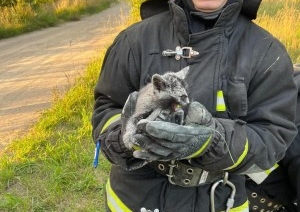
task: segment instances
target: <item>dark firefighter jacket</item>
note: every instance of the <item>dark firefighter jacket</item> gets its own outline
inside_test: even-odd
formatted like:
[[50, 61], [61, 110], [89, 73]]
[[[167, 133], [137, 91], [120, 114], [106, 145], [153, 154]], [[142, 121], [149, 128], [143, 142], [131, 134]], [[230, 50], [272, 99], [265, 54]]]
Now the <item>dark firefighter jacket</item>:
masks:
[[[269, 169], [284, 156], [287, 147], [296, 135], [297, 130], [294, 122], [297, 91], [293, 78], [293, 68], [289, 57], [283, 45], [271, 35], [240, 14], [242, 0], [232, 0], [230, 4], [223, 10], [213, 28], [199, 33], [190, 34], [187, 19], [183, 10], [177, 3], [171, 1], [169, 11], [156, 15], [134, 25], [120, 33], [108, 50], [104, 60], [99, 80], [95, 89], [95, 107], [92, 119], [93, 129], [93, 135], [95, 142], [101, 138], [101, 149], [104, 154], [113, 165], [110, 174], [109, 187], [115, 196], [132, 211], [139, 211], [142, 206], [152, 210], [157, 207], [160, 211], [175, 211], [179, 212], [194, 211], [209, 211], [209, 185], [187, 188], [176, 186], [169, 184], [166, 177], [158, 174], [154, 170], [147, 166], [137, 169], [139, 162], [124, 152], [124, 148], [118, 141], [120, 137], [120, 126], [119, 122], [112, 124], [107, 128], [112, 118], [121, 113], [123, 106], [130, 92], [137, 91], [148, 83], [154, 73], [163, 73], [169, 71], [177, 71], [186, 66], [190, 66], [186, 80], [189, 87], [189, 96], [191, 100], [201, 102], [223, 126], [226, 132], [225, 142], [220, 142], [200, 158], [193, 159], [191, 163], [208, 171], [228, 170], [231, 174], [229, 179], [237, 186], [237, 193], [235, 197], [235, 206], [242, 205], [246, 200], [243, 174], [263, 171]], [[200, 54], [196, 56], [176, 60], [174, 56], [162, 56], [163, 50], [173, 50], [177, 47], [190, 47]], [[216, 191], [216, 211], [224, 210], [230, 189], [224, 186]], [[217, 106], [220, 90], [225, 101], [226, 111], [218, 110]], [[108, 134], [112, 135], [106, 140]]]
[[[296, 137], [290, 145], [287, 150], [284, 158], [278, 163], [279, 167], [274, 170], [261, 184], [257, 184], [251, 180], [247, 180], [246, 185], [251, 191], [257, 193], [273, 202], [277, 202], [279, 204], [284, 206], [285, 210], [290, 212], [296, 211], [300, 211], [300, 151], [300, 86], [300, 66], [298, 65], [295, 69], [295, 75], [294, 79], [298, 88], [298, 96], [296, 114], [296, 125], [298, 129], [298, 133]], [[297, 206], [294, 205], [294, 201], [298, 202]]]

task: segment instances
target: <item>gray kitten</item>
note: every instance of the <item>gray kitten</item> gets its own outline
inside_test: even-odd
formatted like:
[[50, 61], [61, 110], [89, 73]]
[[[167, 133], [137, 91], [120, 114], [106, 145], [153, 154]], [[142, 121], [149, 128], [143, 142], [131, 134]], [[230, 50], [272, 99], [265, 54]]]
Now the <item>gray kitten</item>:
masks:
[[190, 67], [188, 66], [178, 72], [168, 72], [162, 75], [157, 74], [153, 74], [151, 82], [141, 89], [138, 94], [135, 110], [132, 116], [129, 118], [125, 128], [125, 133], [123, 136], [123, 140], [126, 147], [130, 149], [132, 148], [132, 142], [130, 142], [132, 136], [136, 133], [137, 129], [137, 123], [142, 119], [152, 119], [148, 117], [150, 115], [156, 117], [155, 115], [151, 114], [154, 111], [158, 111], [158, 113], [163, 109], [168, 109], [174, 112], [181, 106], [186, 106], [189, 102], [187, 91], [187, 86], [184, 79]]

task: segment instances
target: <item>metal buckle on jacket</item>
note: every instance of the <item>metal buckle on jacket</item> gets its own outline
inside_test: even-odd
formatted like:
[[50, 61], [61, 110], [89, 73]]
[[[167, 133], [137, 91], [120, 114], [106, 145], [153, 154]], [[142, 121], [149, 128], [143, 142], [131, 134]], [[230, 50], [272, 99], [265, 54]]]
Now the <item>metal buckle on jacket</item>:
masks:
[[181, 58], [191, 58], [193, 56], [199, 55], [199, 52], [196, 51], [191, 48], [193, 47], [183, 47], [177, 46], [174, 52], [174, 50], [167, 49], [169, 50], [164, 50], [162, 53], [163, 56], [175, 56], [175, 59], [178, 60]]
[[[165, 175], [168, 177], [168, 181], [172, 184], [174, 185], [189, 186], [197, 186], [195, 185], [189, 185], [191, 184], [191, 180], [186, 178], [184, 179], [182, 179], [182, 184], [179, 184], [174, 181], [175, 176], [176, 178], [174, 171], [175, 168], [178, 168], [178, 163], [177, 165], [176, 160], [173, 160], [168, 164], [169, 168], [169, 172]], [[194, 170], [195, 169], [190, 168], [186, 170], [187, 174], [193, 174]]]
[[180, 186], [185, 187], [193, 187], [214, 182], [217, 180], [221, 179], [223, 175], [223, 173], [219, 172], [208, 172], [198, 167], [193, 166], [184, 161], [172, 160], [173, 161], [165, 162], [161, 161], [153, 162], [149, 163], [148, 165], [154, 169], [159, 173], [166, 176], [168, 180], [171, 184]]
[[168, 177], [168, 180], [171, 184], [176, 185], [176, 184], [173, 180], [172, 178], [175, 176], [173, 171], [174, 169], [177, 165], [175, 164], [175, 160], [173, 160], [167, 165], [171, 168], [169, 168], [169, 173], [165, 175]]

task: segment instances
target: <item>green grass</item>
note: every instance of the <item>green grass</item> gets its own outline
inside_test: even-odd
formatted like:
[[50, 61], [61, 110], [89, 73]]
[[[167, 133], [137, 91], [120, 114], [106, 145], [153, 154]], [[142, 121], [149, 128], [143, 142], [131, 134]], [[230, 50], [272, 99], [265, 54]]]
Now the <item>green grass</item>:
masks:
[[[84, 211], [88, 212], [99, 211], [104, 211], [104, 203], [103, 205], [105, 183], [109, 172], [110, 165], [102, 156], [100, 159], [100, 164], [97, 169], [93, 169], [92, 164], [94, 152], [94, 145], [91, 136], [91, 126], [90, 122], [93, 106], [93, 89], [96, 82], [103, 59], [104, 53], [103, 51], [100, 56], [92, 61], [81, 77], [77, 79], [71, 88], [64, 94], [57, 92], [53, 92], [53, 98], [52, 107], [44, 112], [41, 118], [28, 134], [24, 138], [14, 141], [5, 152], [0, 155], [0, 211], [9, 212], [40, 211], [54, 211], [63, 212]], [[269, 23], [279, 21], [275, 18], [277, 12], [262, 18], [273, 20], [268, 20], [260, 19], [256, 21], [260, 24]], [[297, 52], [296, 46], [300, 44], [300, 37], [298, 36], [295, 42], [296, 44], [290, 46], [289, 52]], [[138, 10], [134, 7], [131, 15], [133, 19], [138, 17]], [[283, 42], [289, 39], [287, 34], [281, 38]], [[295, 53], [293, 57], [294, 63], [297, 59], [298, 55]], [[271, 29], [273, 24], [267, 24]], [[137, 0], [133, 0], [137, 6]], [[268, 8], [265, 3], [264, 8]], [[282, 20], [289, 20], [285, 19], [281, 16]], [[297, 32], [300, 28], [295, 28]]]
[[6, 38], [18, 35], [40, 29], [54, 26], [66, 21], [75, 21], [79, 20], [84, 15], [97, 13], [109, 7], [111, 3], [117, 2], [117, 0], [56, 0], [58, 1], [43, 4], [36, 6], [32, 6], [28, 4], [24, 3], [20, 3], [13, 7], [0, 7], [0, 39]]

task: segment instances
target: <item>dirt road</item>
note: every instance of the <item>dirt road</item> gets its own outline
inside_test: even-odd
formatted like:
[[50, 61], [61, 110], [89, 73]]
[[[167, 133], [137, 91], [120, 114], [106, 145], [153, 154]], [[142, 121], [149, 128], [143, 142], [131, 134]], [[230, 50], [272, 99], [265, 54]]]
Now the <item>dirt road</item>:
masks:
[[98, 14], [83, 18], [79, 21], [63, 24], [57, 27], [54, 27], [8, 39], [0, 40], [0, 143], [0, 150], [9, 144], [15, 138], [22, 135], [37, 121], [42, 110], [49, 108], [52, 94], [54, 89], [64, 90], [77, 75], [83, 72], [86, 66], [98, 52], [106, 48], [111, 42], [119, 30], [118, 26], [120, 26], [129, 14], [129, 6], [125, 3], [120, 3], [111, 6], [110, 8]]

